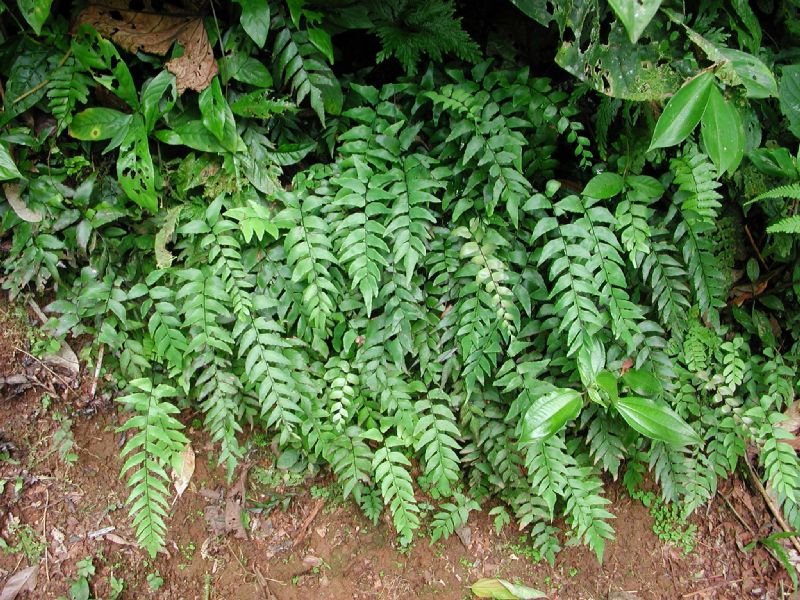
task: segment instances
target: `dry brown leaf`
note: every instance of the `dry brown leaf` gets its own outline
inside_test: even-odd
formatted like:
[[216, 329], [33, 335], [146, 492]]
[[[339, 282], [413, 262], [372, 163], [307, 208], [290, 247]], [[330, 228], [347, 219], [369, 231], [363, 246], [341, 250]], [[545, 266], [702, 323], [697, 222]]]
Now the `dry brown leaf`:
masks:
[[3, 185], [6, 199], [19, 218], [26, 222], [35, 223], [42, 221], [43, 217], [42, 215], [30, 209], [20, 198], [20, 186], [16, 183], [8, 183]]
[[33, 565], [20, 571], [8, 579], [0, 595], [0, 600], [14, 600], [21, 591], [33, 591], [36, 586], [39, 569], [39, 565]]
[[177, 91], [180, 96], [186, 89], [201, 91], [210, 85], [212, 79], [219, 71], [201, 18], [127, 10], [104, 5], [90, 5], [77, 16], [76, 25], [87, 24], [92, 26], [102, 35], [129, 52], [142, 52], [166, 56], [174, 42], [180, 44], [184, 50], [183, 55], [166, 62], [166, 68], [176, 76]]
[[181, 496], [187, 488], [195, 470], [195, 453], [191, 444], [187, 444], [182, 452], [178, 455], [173, 474], [173, 482], [177, 494], [176, 499]]
[[247, 539], [247, 534], [242, 522], [241, 516], [242, 508], [241, 504], [235, 500], [228, 499], [225, 504], [224, 512], [225, 524], [225, 528], [227, 532], [233, 532], [235, 538], [240, 539]]

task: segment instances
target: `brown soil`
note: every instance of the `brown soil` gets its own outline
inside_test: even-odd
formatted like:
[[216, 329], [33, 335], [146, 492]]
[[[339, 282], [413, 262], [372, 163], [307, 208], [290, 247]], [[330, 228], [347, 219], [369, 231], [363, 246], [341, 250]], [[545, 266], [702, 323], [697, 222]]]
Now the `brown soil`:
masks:
[[[80, 559], [93, 556], [97, 574], [90, 580], [93, 597], [108, 598], [110, 575], [125, 579], [123, 598], [156, 598], [168, 600], [321, 599], [337, 600], [430, 598], [456, 600], [470, 598], [468, 584], [481, 577], [498, 576], [546, 591], [549, 599], [627, 599], [783, 598], [792, 587], [788, 576], [762, 547], [744, 554], [743, 545], [777, 530], [762, 500], [737, 478], [722, 482], [719, 497], [692, 517], [698, 528], [696, 549], [685, 557], [680, 550], [659, 540], [652, 532], [653, 521], [647, 509], [611, 481], [607, 487], [618, 540], [608, 545], [602, 566], [584, 546], [570, 546], [557, 556], [555, 567], [530, 561], [513, 525], [496, 536], [487, 513], [472, 514], [469, 547], [457, 535], [431, 546], [423, 536], [407, 551], [398, 550], [386, 520], [373, 527], [353, 504], [339, 502], [334, 484], [324, 472], [295, 487], [265, 482], [262, 474], [275, 472], [269, 450], [256, 444], [247, 459], [250, 466], [245, 506], [250, 514], [246, 540], [223, 534], [206, 520], [215, 515], [230, 490], [220, 469], [208, 466], [215, 449], [202, 432], [188, 428], [198, 462], [188, 490], [175, 503], [169, 523], [168, 553], [153, 560], [135, 546], [125, 508], [126, 489], [119, 479], [121, 436], [116, 430], [126, 417], [110, 402], [85, 402], [93, 369], [82, 368], [82, 384], [76, 389], [66, 388], [23, 351], [29, 347], [26, 313], [0, 302], [0, 377], [23, 372], [42, 382], [17, 395], [0, 385], [0, 446], [10, 443], [10, 459], [0, 462], [0, 481], [6, 481], [0, 500], [0, 546], [0, 590], [9, 577], [38, 559], [40, 568], [36, 590], [18, 598], [54, 599], [66, 595]], [[55, 415], [71, 415], [77, 461], [70, 465], [59, 456], [53, 434], [61, 427]], [[258, 506], [272, 497], [289, 506], [259, 513]], [[157, 571], [164, 584], [154, 591], [146, 579]], [[315, 508], [321, 507], [303, 536], [298, 535]]]

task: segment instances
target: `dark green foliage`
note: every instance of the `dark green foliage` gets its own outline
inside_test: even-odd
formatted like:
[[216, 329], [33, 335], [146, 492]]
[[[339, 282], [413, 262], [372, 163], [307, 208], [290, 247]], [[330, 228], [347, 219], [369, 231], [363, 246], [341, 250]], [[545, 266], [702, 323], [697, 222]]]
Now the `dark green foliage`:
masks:
[[[534, 554], [552, 563], [561, 546], [557, 518], [600, 557], [615, 531], [603, 488], [604, 473], [634, 492], [653, 477], [664, 500], [685, 516], [708, 502], [752, 446], [759, 452], [759, 467], [793, 526], [800, 526], [800, 464], [780, 421], [796, 396], [800, 331], [796, 163], [771, 96], [771, 71], [750, 60], [755, 80], [733, 59], [722, 11], [673, 25], [677, 42], [662, 44], [671, 61], [655, 74], [642, 64], [667, 38], [666, 10], [644, 23], [610, 23], [610, 39], [631, 51], [617, 67], [604, 61], [605, 84], [577, 67], [614, 51], [598, 44], [561, 48], [557, 60], [591, 85], [537, 76], [543, 65], [529, 65], [491, 31], [488, 45], [466, 28], [478, 13], [449, 1], [342, 2], [321, 5], [271, 2], [259, 10], [248, 4], [230, 23], [220, 22], [220, 73], [203, 91], [177, 94], [176, 79], [156, 57], [125, 54], [85, 26], [68, 43], [61, 15], [42, 22], [38, 42], [22, 31], [0, 40], [0, 71], [6, 79], [6, 109], [0, 133], [0, 226], [4, 282], [12, 296], [52, 288], [56, 333], [92, 336], [88, 353], [104, 347], [105, 362], [132, 413], [123, 471], [131, 483], [131, 512], [138, 539], [152, 554], [163, 544], [170, 511], [167, 468], [184, 443], [177, 407], [199, 411], [229, 479], [248, 451], [247, 431], [265, 430], [289, 456], [330, 468], [343, 489], [375, 523], [387, 509], [403, 546], [414, 542], [432, 502], [431, 539], [449, 536], [491, 498], [498, 530], [514, 519], [529, 532]], [[709, 122], [665, 124], [653, 107], [709, 63], [701, 82], [721, 95], [714, 102], [748, 122], [746, 165], [735, 172], [738, 152], [720, 156], [727, 138]], [[532, 18], [586, 35], [612, 12], [587, 3], [585, 24], [573, 22], [561, 8], [539, 1], [524, 4]], [[396, 58], [408, 75], [389, 81], [392, 69], [354, 61], [338, 42], [341, 33], [363, 41], [375, 33], [382, 47], [377, 60]], [[750, 26], [741, 43], [754, 52], [761, 29]], [[648, 27], [639, 47], [630, 42], [629, 26]], [[669, 146], [647, 151], [656, 125]], [[637, 74], [637, 88], [617, 71], [626, 64]]]

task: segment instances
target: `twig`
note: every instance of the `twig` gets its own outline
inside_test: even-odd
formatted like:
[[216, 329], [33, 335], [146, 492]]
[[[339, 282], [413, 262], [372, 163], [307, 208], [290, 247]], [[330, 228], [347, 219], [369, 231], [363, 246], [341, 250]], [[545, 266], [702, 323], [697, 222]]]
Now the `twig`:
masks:
[[[791, 534], [794, 530], [788, 526], [782, 514], [769, 495], [758, 477], [745, 452], [745, 460], [751, 479], [759, 492], [762, 496], [765, 502], [784, 532]], [[790, 535], [788, 539], [790, 540], [796, 551], [800, 554], [800, 543], [795, 535]]]
[[744, 520], [739, 514], [725, 495], [720, 493], [720, 495], [725, 502], [728, 507], [733, 513], [741, 524], [747, 529], [750, 534], [754, 536], [756, 535], [752, 528]]
[[46, 324], [48, 320], [47, 316], [44, 313], [36, 301], [31, 298], [27, 301], [29, 306], [37, 316], [41, 320], [42, 324]]
[[[266, 581], [262, 583], [257, 574], [254, 573], [256, 581], [264, 596], [268, 600], [276, 600], [275, 596], [267, 586]], [[247, 576], [250, 572], [246, 566], [234, 551], [230, 544], [229, 540], [226, 540], [226, 544], [229, 550]]]
[[768, 269], [767, 265], [759, 249], [755, 243], [754, 239], [750, 231], [749, 226], [745, 224], [744, 227], [745, 232], [752, 247], [755, 252], [757, 257], [765, 269]]
[[[24, 99], [40, 90], [52, 81], [49, 78], [44, 80], [35, 86], [25, 92], [13, 100], [12, 104], [16, 104], [20, 102]], [[64, 55], [59, 62], [55, 69], [57, 69], [63, 66], [71, 54], [73, 49], [70, 48]]]
[[94, 398], [96, 393], [98, 382], [99, 374], [102, 366], [104, 354], [104, 344], [101, 344], [98, 353], [97, 363], [95, 368], [94, 377], [90, 392], [90, 399]]
[[69, 388], [70, 384], [65, 380], [46, 365], [42, 360], [19, 347], [12, 345], [12, 348], [17, 351], [22, 353], [33, 360], [37, 362], [53, 376], [59, 380], [65, 387]]
[[682, 598], [688, 598], [693, 596], [702, 594], [722, 587], [726, 587], [729, 585], [741, 582], [747, 579], [752, 579], [749, 577], [745, 577], [734, 580], [727, 580], [721, 583], [698, 590], [693, 592], [687, 593], [682, 595]]
[[323, 498], [319, 498], [307, 517], [305, 519], [301, 525], [297, 534], [292, 544], [292, 550], [301, 543], [307, 534], [307, 530], [325, 503]]
[[[45, 486], [46, 498], [46, 502], [44, 510], [43, 519], [43, 526], [42, 531], [45, 542], [47, 542], [48, 537], [47, 534], [47, 517], [49, 505], [49, 489]], [[44, 553], [45, 570], [46, 574], [47, 581], [49, 586], [50, 582], [49, 565], [49, 544], [46, 543]]]

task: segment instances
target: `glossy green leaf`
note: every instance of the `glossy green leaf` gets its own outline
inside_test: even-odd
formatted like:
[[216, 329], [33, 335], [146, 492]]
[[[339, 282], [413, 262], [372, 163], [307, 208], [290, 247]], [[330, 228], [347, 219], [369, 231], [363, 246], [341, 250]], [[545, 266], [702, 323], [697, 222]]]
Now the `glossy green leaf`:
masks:
[[676, 145], [686, 139], [700, 121], [707, 105], [709, 93], [714, 84], [714, 76], [707, 72], [696, 77], [683, 86], [668, 102], [656, 125], [649, 150]]
[[635, 44], [658, 10], [662, 0], [609, 0], [609, 3], [626, 28], [631, 42]]
[[727, 60], [728, 60], [741, 81], [746, 90], [747, 98], [761, 99], [778, 96], [778, 90], [777, 83], [771, 69], [764, 64], [761, 60], [750, 54], [739, 50], [725, 48], [718, 51]]
[[211, 85], [200, 93], [198, 102], [201, 113], [203, 125], [219, 140], [222, 141], [224, 134], [226, 116], [227, 102], [224, 98], [218, 77], [215, 77], [212, 81]]
[[308, 33], [309, 41], [325, 56], [330, 64], [334, 64], [333, 47], [330, 35], [328, 32], [320, 28], [309, 28]]
[[131, 116], [114, 109], [99, 107], [94, 107], [83, 110], [74, 116], [68, 131], [71, 136], [77, 139], [85, 141], [94, 141], [110, 139], [120, 134], [121, 129], [126, 132], [131, 120]]
[[621, 192], [624, 186], [624, 180], [622, 176], [612, 172], [603, 172], [593, 177], [586, 185], [583, 191], [583, 195], [598, 199], [606, 199], [614, 197]]
[[712, 160], [720, 173], [726, 172], [733, 173], [741, 162], [744, 154], [744, 130], [741, 118], [737, 109], [732, 103], [724, 98], [716, 86], [712, 86], [710, 91], [707, 105], [701, 121], [701, 133], [706, 152]]
[[241, 6], [242, 12], [240, 19], [241, 26], [248, 35], [259, 48], [264, 48], [269, 30], [270, 16], [270, 8], [267, 0], [234, 0]]
[[616, 402], [619, 396], [618, 385], [618, 381], [614, 374], [608, 371], [603, 371], [598, 374], [595, 382], [599, 388], [606, 392], [611, 402]]
[[147, 82], [142, 89], [140, 101], [146, 131], [151, 132], [159, 116], [170, 111], [174, 105], [176, 97], [175, 76], [168, 71], [164, 70], [155, 77]]
[[662, 387], [655, 375], [649, 371], [641, 369], [631, 369], [622, 374], [622, 380], [634, 394], [645, 396], [656, 396], [661, 392]]
[[781, 75], [778, 87], [778, 92], [781, 111], [788, 121], [790, 131], [798, 138], [800, 138], [800, 64], [784, 66], [781, 71]]
[[676, 413], [664, 403], [641, 397], [620, 397], [614, 406], [626, 422], [635, 430], [648, 438], [664, 442], [671, 445], [678, 446], [701, 444], [702, 441], [695, 431]]
[[42, 27], [49, 16], [51, 7], [52, 0], [16, 0], [21, 14], [32, 28], [37, 35], [41, 34]]
[[22, 176], [17, 167], [6, 144], [1, 142], [0, 143], [0, 181], [4, 181], [20, 179]]
[[479, 598], [487, 598], [497, 600], [529, 600], [546, 598], [546, 595], [542, 592], [521, 584], [517, 584], [498, 578], [483, 578], [473, 583], [470, 589], [475, 596]]
[[559, 388], [537, 399], [530, 407], [525, 414], [522, 429], [521, 443], [527, 443], [546, 439], [559, 431], [571, 420], [575, 419], [580, 412], [583, 402], [580, 392], [571, 389]]
[[147, 136], [141, 118], [137, 117], [132, 124], [128, 137], [121, 147], [117, 163], [117, 176], [120, 185], [130, 199], [143, 208], [153, 213], [158, 210], [158, 200], [155, 188], [155, 173]]

